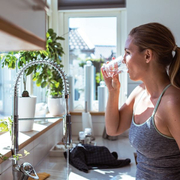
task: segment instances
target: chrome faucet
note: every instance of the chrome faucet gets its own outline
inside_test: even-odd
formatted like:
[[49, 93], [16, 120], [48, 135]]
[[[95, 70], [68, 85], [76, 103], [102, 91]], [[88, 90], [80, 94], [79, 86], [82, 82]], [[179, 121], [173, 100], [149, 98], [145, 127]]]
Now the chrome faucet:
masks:
[[[18, 132], [18, 92], [19, 82], [22, 75], [25, 70], [30, 67], [37, 64], [45, 64], [50, 66], [54, 68], [60, 75], [63, 81], [63, 85], [64, 89], [63, 94], [65, 95], [66, 103], [66, 116], [65, 120], [66, 122], [65, 124], [66, 128], [64, 138], [64, 142], [66, 146], [70, 146], [71, 142], [72, 142], [71, 135], [71, 116], [69, 113], [68, 105], [69, 91], [67, 76], [61, 67], [56, 62], [49, 60], [34, 60], [32, 61], [31, 61], [22, 67], [17, 75], [16, 80], [14, 86], [14, 93], [13, 112], [13, 116], [12, 135], [12, 148], [11, 146], [12, 155], [17, 155], [19, 150], [18, 145], [18, 139], [19, 141]], [[27, 172], [22, 169], [29, 169], [29, 174], [33, 172], [36, 176], [30, 176], [34, 179], [37, 179], [37, 175], [33, 167], [28, 163], [24, 163], [20, 166], [18, 165], [18, 161], [16, 160], [12, 160], [12, 166], [13, 176], [13, 180], [26, 180], [29, 175], [26, 173], [24, 172]]]
[[38, 180], [39, 178], [37, 174], [36, 173], [36, 172], [31, 164], [27, 162], [22, 163], [19, 167], [19, 165], [15, 165], [14, 167], [14, 171], [18, 172], [16, 174], [17, 178], [20, 178], [17, 180], [28, 180], [29, 176], [30, 177], [33, 179], [34, 179]]

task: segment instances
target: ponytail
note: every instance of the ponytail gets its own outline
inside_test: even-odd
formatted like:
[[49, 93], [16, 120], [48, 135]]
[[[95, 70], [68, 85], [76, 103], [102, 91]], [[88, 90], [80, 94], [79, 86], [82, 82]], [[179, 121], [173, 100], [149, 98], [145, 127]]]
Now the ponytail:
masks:
[[177, 48], [173, 51], [175, 51], [175, 55], [169, 67], [169, 77], [172, 85], [175, 86], [175, 87], [180, 89], [180, 47], [175, 47]]

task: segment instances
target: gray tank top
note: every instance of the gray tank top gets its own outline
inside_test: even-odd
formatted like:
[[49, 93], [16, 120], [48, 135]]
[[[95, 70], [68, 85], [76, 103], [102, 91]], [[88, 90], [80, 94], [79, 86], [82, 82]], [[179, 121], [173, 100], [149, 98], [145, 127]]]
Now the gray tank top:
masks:
[[139, 125], [135, 123], [134, 118], [132, 120], [131, 126], [129, 132], [129, 139], [132, 146], [136, 149], [137, 153], [137, 165], [136, 180], [180, 180], [180, 151], [176, 142], [173, 138], [167, 136], [162, 134], [163, 133], [159, 132], [155, 125], [154, 120], [154, 116], [157, 110], [159, 104], [163, 95], [166, 90], [170, 85], [168, 85], [163, 91], [160, 96], [155, 107], [151, 117], [145, 122]]

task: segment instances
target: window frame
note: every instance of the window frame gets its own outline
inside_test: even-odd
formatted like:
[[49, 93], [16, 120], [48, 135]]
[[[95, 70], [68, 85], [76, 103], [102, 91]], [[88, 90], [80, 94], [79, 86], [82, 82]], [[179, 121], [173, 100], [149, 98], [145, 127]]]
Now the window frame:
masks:
[[[64, 69], [67, 75], [69, 75], [69, 39], [68, 35], [69, 27], [68, 21], [69, 23], [69, 18], [92, 17], [116, 17], [117, 19], [117, 41], [116, 46], [117, 44], [117, 49], [116, 54], [117, 52], [117, 57], [124, 54], [124, 46], [127, 35], [127, 27], [126, 23], [127, 21], [126, 12], [126, 8], [120, 8], [114, 9], [116, 8], [112, 9], [96, 9], [92, 10], [87, 9], [83, 10], [59, 10], [58, 13], [58, 33], [59, 35], [64, 37], [66, 39], [62, 42], [62, 46], [64, 50], [65, 54], [62, 58], [62, 62], [64, 65]], [[127, 88], [128, 82], [127, 73], [121, 73], [119, 76], [121, 84], [122, 84], [121, 89], [121, 91], [119, 99], [119, 108], [126, 101], [127, 97]]]
[[66, 10], [83, 9], [98, 9], [102, 8], [100, 9], [109, 8], [117, 8], [117, 7], [119, 8], [126, 7], [126, 0], [103, 0], [103, 3], [102, 0], [90, 0], [92, 1], [86, 0], [58, 0], [58, 10]]

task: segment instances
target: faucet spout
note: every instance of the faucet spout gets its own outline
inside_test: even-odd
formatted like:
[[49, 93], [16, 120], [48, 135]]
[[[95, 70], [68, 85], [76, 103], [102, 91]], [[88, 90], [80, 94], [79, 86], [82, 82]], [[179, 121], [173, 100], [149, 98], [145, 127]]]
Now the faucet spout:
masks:
[[[54, 68], [60, 75], [63, 81], [63, 86], [64, 90], [63, 92], [65, 96], [66, 100], [66, 133], [65, 131], [66, 140], [65, 144], [68, 145], [70, 145], [72, 140], [71, 139], [71, 117], [69, 113], [68, 112], [68, 104], [69, 90], [67, 76], [61, 67], [56, 62], [49, 60], [33, 60], [35, 61], [31, 61], [22, 67], [17, 75], [17, 77], [14, 86], [14, 95], [13, 112], [13, 116], [12, 135], [12, 147], [11, 152], [12, 150], [12, 155], [17, 155], [19, 150], [18, 147], [18, 138], [19, 140], [18, 133], [18, 91], [19, 81], [24, 71], [28, 68], [34, 65], [39, 64], [45, 64], [50, 66]], [[19, 179], [18, 176], [19, 176], [17, 172], [18, 161], [16, 159], [14, 163], [13, 161], [12, 172], [13, 170], [13, 180], [17, 180]]]
[[71, 116], [72, 115], [68, 114], [66, 116], [66, 134], [65, 145], [70, 146], [72, 142], [71, 131]]

